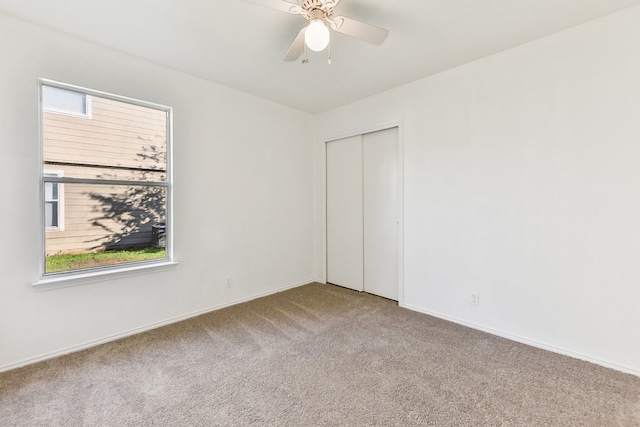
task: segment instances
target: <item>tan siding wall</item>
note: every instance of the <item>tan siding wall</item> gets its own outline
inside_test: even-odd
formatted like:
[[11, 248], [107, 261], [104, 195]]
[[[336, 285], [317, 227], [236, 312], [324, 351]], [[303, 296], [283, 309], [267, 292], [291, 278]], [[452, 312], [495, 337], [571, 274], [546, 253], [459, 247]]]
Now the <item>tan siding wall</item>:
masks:
[[[43, 141], [44, 169], [62, 171], [65, 177], [162, 181], [166, 178], [166, 173], [92, 167], [88, 165], [104, 165], [130, 168], [165, 169], [166, 125], [166, 112], [105, 99], [93, 97], [91, 118], [47, 112], [43, 112]], [[139, 207], [131, 186], [107, 186], [63, 184], [63, 207], [61, 212], [64, 223], [64, 229], [46, 232], [46, 255], [61, 253], [94, 251], [117, 246], [145, 246], [151, 244], [151, 225], [164, 219], [164, 197], [159, 201], [154, 198], [154, 209], [138, 209], [138, 216], [127, 224], [122, 224], [132, 217], [119, 210]], [[51, 165], [47, 162], [75, 163], [88, 166]], [[144, 190], [150, 192], [158, 191], [158, 187]]]

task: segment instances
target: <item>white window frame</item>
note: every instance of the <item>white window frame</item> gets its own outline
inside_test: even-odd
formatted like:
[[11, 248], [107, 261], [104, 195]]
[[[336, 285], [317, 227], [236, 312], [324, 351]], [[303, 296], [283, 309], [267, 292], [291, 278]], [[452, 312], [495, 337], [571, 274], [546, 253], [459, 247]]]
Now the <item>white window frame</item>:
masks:
[[70, 86], [64, 87], [56, 86], [47, 84], [47, 86], [55, 87], [59, 89], [69, 90], [84, 95], [85, 102], [84, 104], [85, 108], [85, 112], [79, 112], [63, 109], [50, 107], [45, 105], [42, 98], [42, 87], [41, 90], [41, 110], [53, 113], [85, 118], [89, 119], [92, 118], [92, 96], [84, 92], [81, 92], [77, 90], [71, 90]]
[[[44, 208], [43, 210], [43, 214], [45, 217], [45, 230], [48, 232], [55, 232], [64, 231], [64, 183], [50, 183], [57, 184], [58, 188], [57, 190], [58, 194], [57, 203], [58, 203], [57, 210], [57, 214], [58, 224], [55, 226], [46, 226], [46, 216]], [[43, 182], [48, 183], [47, 178], [55, 178], [64, 176], [64, 172], [60, 170], [43, 169]], [[43, 199], [45, 206], [48, 201], [46, 199], [46, 188], [43, 192]]]
[[[40, 279], [31, 285], [41, 290], [61, 288], [117, 278], [164, 270], [175, 267], [178, 263], [174, 260], [173, 245], [173, 166], [172, 158], [173, 136], [173, 108], [168, 106], [82, 87], [61, 82], [42, 78], [39, 82], [39, 130], [40, 134], [39, 155], [39, 161], [41, 173], [40, 186], [41, 213], [40, 226]], [[111, 180], [79, 178], [74, 178], [62, 176], [54, 177], [45, 177], [45, 171], [42, 167], [44, 142], [43, 135], [43, 116], [45, 111], [42, 100], [43, 86], [50, 86], [86, 94], [88, 98], [95, 96], [163, 111], [166, 113], [166, 180], [160, 182]], [[165, 247], [166, 251], [166, 257], [161, 259], [106, 266], [83, 270], [73, 270], [65, 272], [46, 273], [45, 268], [46, 249], [45, 242], [46, 237], [45, 216], [45, 182], [56, 182], [60, 186], [66, 183], [73, 184], [102, 184], [148, 186], [160, 186], [166, 189]]]

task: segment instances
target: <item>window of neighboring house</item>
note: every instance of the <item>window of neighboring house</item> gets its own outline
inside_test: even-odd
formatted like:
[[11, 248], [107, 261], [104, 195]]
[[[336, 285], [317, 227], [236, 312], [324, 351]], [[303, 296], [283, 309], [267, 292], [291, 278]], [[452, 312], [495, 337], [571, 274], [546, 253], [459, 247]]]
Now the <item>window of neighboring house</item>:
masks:
[[[44, 187], [44, 207], [45, 227], [46, 231], [61, 231], [64, 227], [63, 192], [63, 184], [55, 182], [45, 182]], [[44, 178], [59, 177], [63, 175], [62, 171], [43, 170], [43, 174]]]
[[63, 88], [51, 86], [42, 86], [42, 105], [44, 110], [54, 112], [87, 117], [91, 117], [91, 96], [85, 93], [75, 91]]
[[166, 263], [172, 259], [171, 218], [171, 108], [151, 103], [46, 80], [41, 80], [42, 204], [44, 223], [43, 237], [44, 245], [43, 255], [44, 276], [53, 275], [58, 278], [77, 273], [105, 273]]

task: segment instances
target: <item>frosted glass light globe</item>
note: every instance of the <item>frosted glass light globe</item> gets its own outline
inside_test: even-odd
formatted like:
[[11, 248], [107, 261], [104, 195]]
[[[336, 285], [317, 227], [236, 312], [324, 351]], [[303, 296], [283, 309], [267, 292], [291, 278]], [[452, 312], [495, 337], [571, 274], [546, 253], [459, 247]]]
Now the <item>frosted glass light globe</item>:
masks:
[[310, 50], [317, 51], [322, 51], [328, 46], [330, 38], [330, 34], [328, 29], [322, 20], [318, 19], [312, 21], [308, 26], [305, 32], [305, 43]]

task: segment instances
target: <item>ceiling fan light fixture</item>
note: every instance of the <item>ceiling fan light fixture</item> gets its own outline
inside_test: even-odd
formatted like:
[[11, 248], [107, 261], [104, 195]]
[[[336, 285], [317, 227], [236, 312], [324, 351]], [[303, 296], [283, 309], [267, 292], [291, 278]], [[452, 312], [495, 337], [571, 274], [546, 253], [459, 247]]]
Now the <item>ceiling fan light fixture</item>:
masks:
[[306, 29], [305, 34], [305, 43], [308, 48], [314, 51], [318, 52], [324, 50], [328, 46], [330, 39], [330, 34], [329, 30], [323, 20], [319, 19], [313, 19], [309, 24]]

